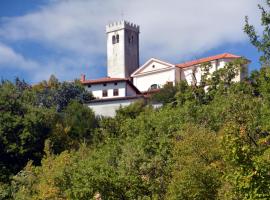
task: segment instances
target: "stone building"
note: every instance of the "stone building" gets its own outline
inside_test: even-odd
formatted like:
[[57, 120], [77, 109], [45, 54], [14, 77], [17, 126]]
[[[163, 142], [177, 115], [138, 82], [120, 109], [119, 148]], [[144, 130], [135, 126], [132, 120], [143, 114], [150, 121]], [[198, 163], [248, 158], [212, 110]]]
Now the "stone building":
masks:
[[[195, 78], [199, 83], [202, 76], [201, 64], [206, 63], [210, 63], [210, 73], [211, 73], [225, 66], [225, 64], [242, 57], [228, 53], [225, 53], [178, 64], [171, 63], [154, 58], [149, 59], [147, 62], [140, 66], [139, 63], [139, 38], [140, 28], [138, 25], [124, 21], [121, 21], [110, 24], [106, 26], [107, 40], [107, 77], [94, 80], [87, 80], [85, 75], [82, 75], [81, 79], [81, 83], [85, 86], [88, 91], [92, 93], [95, 98], [96, 99], [88, 103], [88, 106], [93, 109], [97, 115], [110, 116], [114, 116], [117, 109], [121, 106], [126, 106], [140, 99], [145, 99], [144, 94], [151, 90], [161, 88], [167, 83], [171, 83], [175, 84], [181, 80], [185, 80], [188, 84], [192, 84]], [[247, 59], [247, 64], [243, 66], [241, 71], [234, 81], [240, 81], [247, 76], [247, 70], [249, 61]]]
[[125, 78], [129, 78], [132, 73], [139, 67], [139, 32], [140, 28], [136, 25], [125, 21], [121, 21], [110, 24], [106, 26], [107, 40], [107, 75], [110, 77]]

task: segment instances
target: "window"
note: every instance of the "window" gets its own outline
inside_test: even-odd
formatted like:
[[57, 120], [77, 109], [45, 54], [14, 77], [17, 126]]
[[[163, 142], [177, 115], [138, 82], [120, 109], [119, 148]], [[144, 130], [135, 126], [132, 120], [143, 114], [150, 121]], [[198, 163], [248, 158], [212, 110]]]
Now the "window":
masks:
[[108, 95], [108, 94], [107, 90], [103, 90], [102, 93], [102, 97], [107, 97]]
[[119, 43], [119, 35], [117, 33], [116, 38], [116, 43]]
[[119, 83], [115, 82], [114, 85], [117, 85]]
[[106, 82], [105, 84], [104, 82], [103, 86], [107, 86]]
[[155, 68], [155, 65], [152, 65], [152, 68]]
[[158, 84], [152, 84], [149, 89], [150, 90], [154, 90], [159, 88]]
[[112, 37], [112, 44], [115, 44], [116, 43], [116, 39], [114, 35]]
[[129, 44], [133, 44], [134, 40], [133, 34], [131, 37], [128, 37], [128, 42]]
[[88, 88], [91, 88], [91, 85], [88, 85]]
[[198, 81], [197, 78], [197, 74], [198, 70], [195, 66], [192, 70], [192, 78], [191, 76], [192, 79], [191, 84], [193, 85], [197, 85]]
[[113, 92], [113, 96], [118, 96], [119, 94], [119, 90], [118, 89], [114, 89]]
[[216, 70], [217, 70], [220, 64], [219, 60], [216, 60]]

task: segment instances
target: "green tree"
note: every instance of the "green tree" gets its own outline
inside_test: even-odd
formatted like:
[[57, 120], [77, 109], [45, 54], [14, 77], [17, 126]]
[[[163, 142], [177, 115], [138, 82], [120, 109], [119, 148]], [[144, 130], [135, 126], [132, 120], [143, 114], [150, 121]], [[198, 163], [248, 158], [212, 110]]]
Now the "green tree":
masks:
[[157, 92], [152, 95], [152, 101], [157, 102], [159, 102], [165, 105], [166, 104], [170, 103], [174, 103], [175, 101], [175, 96], [178, 90], [178, 87], [174, 86], [173, 83], [167, 83]]
[[119, 108], [116, 112], [116, 118], [136, 118], [139, 114], [145, 110], [146, 106], [146, 104], [144, 100], [139, 100], [135, 102], [128, 106]]
[[85, 143], [89, 144], [93, 142], [95, 132], [95, 128], [98, 126], [98, 122], [92, 110], [86, 106], [76, 101], [71, 101], [67, 107], [60, 113], [57, 114], [57, 119], [51, 134], [50, 139], [52, 143], [54, 153], [59, 153], [65, 150], [74, 148], [78, 148], [80, 143]]
[[54, 114], [50, 110], [33, 106], [27, 102], [25, 102], [23, 97], [24, 93], [16, 88], [16, 86], [9, 82], [4, 82], [0, 87], [0, 108], [1, 112], [0, 121], [0, 161], [1, 171], [0, 179], [3, 181], [8, 179], [9, 175], [17, 172], [25, 165], [28, 160], [33, 160], [37, 165], [42, 157], [43, 143], [50, 131], [51, 124]]
[[268, 7], [268, 9], [265, 9], [263, 6], [259, 5], [259, 9], [261, 10], [261, 23], [263, 28], [264, 28], [263, 32], [261, 36], [257, 33], [254, 26], [249, 24], [249, 21], [247, 16], [246, 18], [246, 23], [244, 28], [244, 32], [249, 36], [251, 42], [258, 50], [258, 51], [262, 53], [262, 57], [261, 55], [260, 60], [261, 61], [263, 65], [268, 66], [270, 65], [270, 14], [269, 10], [270, 4], [269, 0], [266, 0], [266, 3]]
[[222, 166], [220, 147], [216, 134], [208, 130], [193, 124], [186, 124], [178, 135], [175, 136], [173, 155], [173, 159], [172, 176], [165, 199], [173, 200], [180, 199], [189, 199], [193, 200], [200, 199], [217, 199], [218, 190], [220, 186], [220, 181]]
[[34, 101], [34, 105], [49, 108], [55, 107], [57, 112], [61, 112], [69, 103], [70, 101], [75, 100], [81, 103], [84, 103], [89, 101], [93, 99], [93, 98], [92, 94], [86, 91], [84, 87], [80, 82], [76, 80], [73, 82], [59, 82], [56, 77], [52, 75], [49, 80], [47, 83], [47, 81], [43, 81], [38, 84], [33, 86], [33, 90], [35, 97]]

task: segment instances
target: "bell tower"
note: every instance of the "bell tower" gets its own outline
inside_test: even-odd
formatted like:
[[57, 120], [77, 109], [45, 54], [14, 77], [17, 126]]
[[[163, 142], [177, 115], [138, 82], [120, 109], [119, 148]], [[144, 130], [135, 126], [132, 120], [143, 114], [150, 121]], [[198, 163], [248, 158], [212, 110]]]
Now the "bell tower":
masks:
[[129, 22], [125, 21], [118, 21], [120, 22], [115, 22], [106, 26], [107, 40], [107, 76], [114, 78], [129, 78], [132, 73], [139, 67], [139, 26]]

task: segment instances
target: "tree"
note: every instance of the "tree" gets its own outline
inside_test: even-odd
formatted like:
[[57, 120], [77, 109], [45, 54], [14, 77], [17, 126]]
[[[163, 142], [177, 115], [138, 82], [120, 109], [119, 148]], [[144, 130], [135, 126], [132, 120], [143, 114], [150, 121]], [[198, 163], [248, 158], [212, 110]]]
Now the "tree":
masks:
[[144, 100], [140, 100], [138, 101], [137, 101], [128, 106], [119, 108], [116, 112], [116, 118], [126, 118], [124, 119], [129, 118], [135, 118], [142, 112], [146, 109], [146, 102], [145, 104]]
[[[29, 160], [33, 160], [33, 165], [39, 165], [44, 154], [43, 150], [45, 140], [49, 138], [55, 142], [55, 152], [59, 153], [68, 148], [76, 148], [80, 143], [85, 142], [90, 143], [94, 135], [94, 129], [98, 125], [93, 112], [82, 104], [83, 102], [92, 98], [92, 97], [78, 82], [74, 83], [59, 83], [55, 77], [51, 77], [49, 84], [43, 82], [38, 85], [31, 86], [17, 78], [14, 83], [7, 81], [2, 81], [0, 85], [0, 151], [0, 183], [1, 187], [7, 187], [4, 185], [9, 184], [11, 176], [19, 172], [26, 164]], [[59, 108], [57, 113], [55, 108]], [[77, 100], [77, 102], [72, 101]]]
[[70, 101], [75, 100], [81, 103], [84, 103], [89, 101], [93, 99], [93, 98], [92, 94], [86, 91], [84, 87], [80, 84], [80, 82], [76, 80], [73, 82], [64, 82], [60, 83], [56, 78], [56, 77], [52, 75], [49, 80], [48, 82], [44, 81], [32, 87], [35, 94], [35, 100], [34, 104], [37, 106], [42, 106], [48, 108], [55, 107], [57, 112], [61, 112], [69, 103]]
[[177, 87], [172, 84], [174, 83], [168, 83], [164, 85], [158, 92], [153, 94], [152, 96], [152, 100], [163, 104], [164, 105], [170, 103], [174, 103], [175, 101], [175, 94], [177, 93], [178, 89]]
[[234, 122], [230, 122], [225, 125], [222, 131], [223, 137], [223, 150], [224, 158], [226, 166], [226, 172], [224, 176], [224, 182], [225, 190], [221, 193], [222, 199], [269, 199], [270, 195], [269, 189], [270, 185], [270, 177], [269, 173], [270, 167], [270, 147], [269, 149], [270, 139], [269, 134], [258, 133], [256, 138], [250, 136], [254, 135], [245, 125], [241, 125]]
[[197, 200], [204, 199], [217, 199], [218, 191], [220, 185], [220, 181], [222, 166], [220, 147], [216, 134], [208, 130], [193, 124], [186, 124], [183, 129], [175, 138], [173, 152], [173, 156], [172, 177], [167, 192], [166, 199], [172, 200], [183, 199]]
[[0, 85], [0, 109], [1, 113], [0, 120], [0, 160], [0, 181], [7, 181], [10, 175], [18, 172], [26, 164], [28, 160], [33, 160], [35, 164], [38, 164], [43, 154], [43, 143], [50, 131], [51, 124], [54, 114], [48, 109], [36, 107], [24, 101], [24, 91], [22, 91], [10, 82], [5, 82]]
[[54, 153], [59, 153], [65, 150], [72, 149], [77, 149], [81, 143], [85, 143], [89, 144], [92, 143], [95, 135], [95, 129], [98, 125], [98, 122], [93, 111], [86, 106], [76, 101], [71, 101], [69, 104], [62, 112], [57, 114], [56, 121], [51, 134], [49, 138], [50, 138], [52, 145], [52, 149]]
[[[244, 27], [244, 31], [249, 37], [251, 42], [258, 50], [258, 51], [262, 53], [262, 55], [260, 58], [260, 60], [264, 66], [269, 66], [270, 64], [270, 14], [269, 10], [265, 9], [263, 6], [259, 5], [259, 9], [261, 10], [261, 23], [264, 29], [264, 30], [261, 36], [260, 36], [257, 34], [255, 29], [254, 26], [250, 25], [249, 22], [248, 17], [246, 17], [246, 23]], [[270, 7], [270, 1], [268, 0], [266, 0], [266, 4]]]

